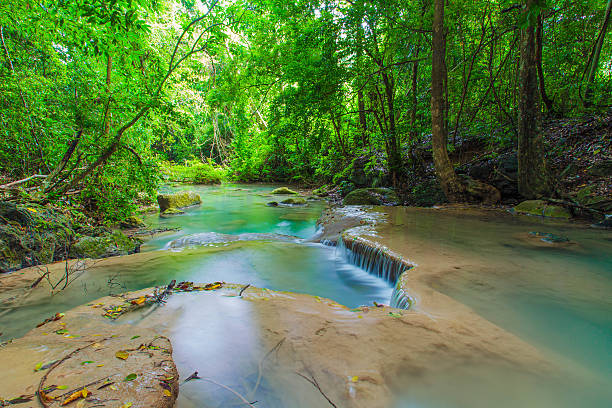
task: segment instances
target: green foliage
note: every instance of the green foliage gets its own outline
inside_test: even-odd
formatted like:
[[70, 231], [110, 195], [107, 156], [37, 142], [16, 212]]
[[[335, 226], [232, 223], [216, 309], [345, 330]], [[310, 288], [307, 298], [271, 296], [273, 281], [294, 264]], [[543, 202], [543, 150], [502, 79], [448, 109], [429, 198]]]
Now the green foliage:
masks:
[[185, 182], [197, 184], [219, 184], [226, 178], [227, 172], [225, 168], [217, 166], [210, 160], [204, 163], [198, 160], [193, 159], [185, 162], [185, 165], [174, 165], [170, 163], [163, 163], [161, 170], [162, 172], [170, 181]]

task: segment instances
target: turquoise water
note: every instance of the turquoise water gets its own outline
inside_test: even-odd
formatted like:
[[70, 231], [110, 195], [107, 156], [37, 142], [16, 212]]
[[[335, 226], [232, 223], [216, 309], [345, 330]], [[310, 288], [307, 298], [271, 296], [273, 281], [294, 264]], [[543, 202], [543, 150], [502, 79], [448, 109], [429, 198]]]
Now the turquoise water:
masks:
[[[21, 336], [52, 313], [61, 312], [104, 296], [156, 286], [166, 285], [172, 280], [201, 282], [223, 281], [277, 290], [311, 294], [332, 299], [349, 307], [375, 302], [388, 303], [393, 292], [390, 284], [348, 263], [332, 248], [320, 244], [306, 243], [301, 240], [314, 235], [316, 222], [324, 206], [323, 202], [313, 201], [304, 207], [270, 207], [265, 204], [273, 200], [280, 201], [278, 196], [265, 196], [274, 186], [182, 186], [174, 189], [189, 189], [201, 194], [203, 205], [186, 209], [184, 214], [165, 219], [153, 214], [145, 218], [150, 227], [180, 227], [179, 231], [158, 235], [141, 247], [144, 253], [104, 260], [88, 261], [86, 271], [66, 289], [52, 296], [46, 295], [27, 299], [22, 306], [3, 305], [0, 309], [0, 340]], [[214, 241], [186, 248], [166, 249], [172, 241], [203, 233], [219, 233], [232, 235], [204, 234], [215, 237]], [[240, 241], [235, 241], [233, 235], [246, 233]]]
[[[406, 398], [400, 407], [483, 407], [495, 405], [501, 407], [612, 407], [612, 232], [593, 229], [584, 225], [546, 220], [538, 217], [478, 216], [431, 210], [397, 208], [389, 210], [390, 225], [386, 229], [385, 236], [390, 247], [401, 247], [407, 230], [422, 245], [454, 259], [456, 268], [451, 264], [446, 275], [431, 282], [434, 288], [470, 307], [480, 315], [538, 348], [561, 367], [560, 378], [542, 382], [520, 374], [489, 368], [468, 368], [450, 373], [448, 378], [434, 380], [426, 387], [422, 387]], [[544, 243], [529, 233], [534, 231], [551, 233], [566, 237], [572, 242], [567, 245], [555, 245]]]

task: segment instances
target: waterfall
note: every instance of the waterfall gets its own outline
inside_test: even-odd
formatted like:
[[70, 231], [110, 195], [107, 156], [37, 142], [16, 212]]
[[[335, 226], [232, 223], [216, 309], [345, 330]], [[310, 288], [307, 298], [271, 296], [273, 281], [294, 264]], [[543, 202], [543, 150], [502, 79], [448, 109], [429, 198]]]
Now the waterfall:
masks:
[[340, 254], [346, 258], [348, 262], [361, 268], [369, 273], [384, 279], [394, 285], [394, 290], [390, 300], [390, 306], [403, 309], [408, 309], [413, 305], [414, 301], [400, 286], [399, 277], [413, 266], [400, 256], [394, 253], [387, 248], [382, 246], [378, 246], [357, 237], [344, 235], [338, 239], [336, 247]]

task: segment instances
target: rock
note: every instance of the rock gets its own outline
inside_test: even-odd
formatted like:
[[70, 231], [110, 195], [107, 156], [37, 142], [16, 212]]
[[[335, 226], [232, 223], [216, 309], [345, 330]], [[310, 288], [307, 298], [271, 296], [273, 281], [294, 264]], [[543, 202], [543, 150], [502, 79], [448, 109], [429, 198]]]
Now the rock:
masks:
[[120, 222], [120, 224], [121, 228], [129, 229], [133, 228], [137, 228], [144, 227], [145, 225], [142, 219], [136, 216], [131, 216]]
[[200, 204], [201, 204], [201, 200], [200, 196], [190, 191], [185, 191], [172, 194], [158, 194], [157, 199], [161, 213], [167, 212], [167, 210], [171, 208], [178, 209]]
[[597, 196], [593, 191], [595, 186], [589, 186], [580, 190], [575, 193], [575, 198], [577, 202], [584, 206], [604, 213], [608, 213], [612, 212], [612, 197]]
[[597, 223], [592, 225], [592, 227], [597, 228], [608, 229], [612, 229], [612, 215], [606, 215], [605, 219]]
[[292, 205], [306, 205], [307, 203], [305, 199], [301, 197], [291, 197], [281, 201], [281, 204]]
[[292, 195], [298, 194], [298, 193], [286, 187], [279, 187], [281, 188], [277, 188], [272, 191], [271, 194], [280, 195], [285, 195], [294, 194]]
[[161, 214], [162, 216], [173, 215], [177, 215], [184, 214], [184, 211], [176, 208], [171, 207], [173, 208], [169, 208]]
[[139, 252], [141, 242], [140, 240], [128, 237], [118, 230], [111, 234], [99, 237], [86, 236], [79, 239], [70, 249], [70, 256], [76, 258], [104, 258], [113, 256], [124, 255]]
[[540, 232], [529, 232], [529, 235], [535, 237], [539, 238], [542, 241], [548, 243], [554, 244], [567, 243], [571, 241], [566, 237], [557, 235], [552, 233]]
[[362, 189], [358, 189], [351, 192], [344, 198], [343, 203], [345, 205], [399, 205], [399, 199], [395, 192], [388, 188], [364, 188]]
[[272, 202], [269, 202], [265, 205], [272, 207], [278, 207], [279, 203], [275, 201], [270, 201]]
[[527, 200], [514, 207], [514, 211], [519, 214], [543, 216], [544, 217], [559, 218], [570, 219], [572, 216], [568, 209], [564, 207], [555, 205], [549, 205], [545, 200]]
[[501, 194], [498, 189], [493, 186], [465, 175], [459, 175], [463, 183], [466, 187], [466, 193], [468, 201], [480, 203], [487, 205], [492, 205], [498, 203], [501, 199]]
[[356, 189], [356, 185], [349, 181], [343, 181], [339, 183], [337, 191], [339, 192], [342, 197], [344, 197]]

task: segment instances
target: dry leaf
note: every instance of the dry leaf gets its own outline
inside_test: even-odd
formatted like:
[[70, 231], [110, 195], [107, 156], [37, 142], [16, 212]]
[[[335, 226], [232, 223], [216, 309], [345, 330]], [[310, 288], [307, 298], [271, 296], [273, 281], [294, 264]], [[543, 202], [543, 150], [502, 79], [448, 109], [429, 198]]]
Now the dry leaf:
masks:
[[166, 397], [172, 397], [172, 395], [171, 391], [170, 391], [166, 389], [164, 389], [163, 392]]
[[86, 398], [89, 394], [88, 390], [86, 388], [82, 388], [84, 389], [77, 391], [70, 395], [67, 399], [63, 401], [62, 406], [66, 405], [81, 398]]
[[117, 351], [115, 354], [116, 357], [123, 360], [127, 360], [127, 359], [129, 356], [130, 355], [129, 352], [122, 350], [121, 351]]

